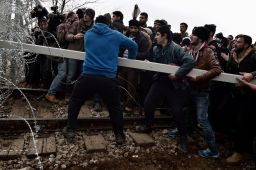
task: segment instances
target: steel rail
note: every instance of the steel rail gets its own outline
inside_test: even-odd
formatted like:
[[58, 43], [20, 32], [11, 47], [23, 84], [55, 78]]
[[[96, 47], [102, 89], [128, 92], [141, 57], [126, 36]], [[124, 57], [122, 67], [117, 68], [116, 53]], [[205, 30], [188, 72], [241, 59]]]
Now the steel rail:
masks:
[[[78, 130], [108, 130], [112, 128], [111, 120], [107, 117], [102, 117], [100, 118], [79, 118], [77, 122], [77, 126]], [[0, 118], [0, 133], [14, 133], [25, 132], [29, 131], [29, 129], [25, 122], [23, 120], [16, 118]], [[65, 127], [67, 122], [66, 118], [38, 118], [36, 119], [39, 130], [40, 131], [54, 131], [59, 130]], [[155, 123], [154, 127], [159, 128], [163, 128], [170, 127], [172, 124], [172, 117], [170, 116], [157, 116], [155, 119]], [[124, 127], [127, 128], [135, 128], [136, 125], [140, 125], [144, 123], [144, 117], [124, 117]], [[26, 118], [26, 119], [34, 130], [34, 124], [34, 119], [32, 118]]]

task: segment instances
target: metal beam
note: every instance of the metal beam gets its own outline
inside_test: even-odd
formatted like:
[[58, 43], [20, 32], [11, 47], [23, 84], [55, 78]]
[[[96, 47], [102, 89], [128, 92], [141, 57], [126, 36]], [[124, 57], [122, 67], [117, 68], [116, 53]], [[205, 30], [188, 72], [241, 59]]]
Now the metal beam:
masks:
[[[0, 48], [19, 49], [23, 49], [24, 51], [47, 55], [56, 56], [60, 57], [76, 59], [80, 60], [84, 60], [85, 54], [84, 52], [80, 52], [76, 51], [57, 48], [42, 46], [31, 44], [13, 42], [0, 40]], [[136, 69], [153, 71], [165, 73], [175, 73], [179, 67], [170, 65], [156, 63], [136, 60], [132, 60], [118, 57], [118, 65], [124, 67], [134, 68]], [[218, 81], [232, 83], [237, 83], [236, 77], [240, 77], [241, 79], [241, 75], [230, 74], [226, 73], [221, 73], [221, 74], [213, 79], [213, 80]], [[198, 69], [194, 69], [187, 75], [192, 76], [198, 76], [203, 74], [207, 71]], [[252, 82], [256, 84], [256, 80]]]

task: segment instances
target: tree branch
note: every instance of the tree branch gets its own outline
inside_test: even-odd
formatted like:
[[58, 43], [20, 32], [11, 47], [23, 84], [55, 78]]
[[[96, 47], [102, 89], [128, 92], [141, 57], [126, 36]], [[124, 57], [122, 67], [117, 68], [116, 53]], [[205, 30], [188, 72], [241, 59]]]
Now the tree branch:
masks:
[[66, 0], [62, 0], [62, 3], [60, 13], [62, 14], [64, 10], [66, 3], [67, 3]]
[[89, 1], [79, 5], [73, 8], [72, 11], [77, 9], [87, 4], [95, 3], [99, 0], [91, 0], [93, 1]]

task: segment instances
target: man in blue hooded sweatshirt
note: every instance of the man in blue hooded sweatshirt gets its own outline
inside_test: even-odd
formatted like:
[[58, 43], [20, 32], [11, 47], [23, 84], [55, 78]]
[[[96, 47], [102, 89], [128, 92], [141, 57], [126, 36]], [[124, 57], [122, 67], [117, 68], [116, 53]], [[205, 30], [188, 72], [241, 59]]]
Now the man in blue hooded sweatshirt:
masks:
[[82, 75], [78, 80], [74, 88], [70, 101], [68, 109], [68, 119], [67, 126], [63, 130], [64, 135], [70, 143], [72, 142], [75, 136], [74, 131], [76, 127], [78, 114], [83, 103], [95, 93], [99, 93], [102, 97], [106, 104], [110, 115], [110, 119], [112, 123], [113, 129], [116, 139], [116, 143], [120, 145], [125, 142], [125, 136], [123, 132], [123, 116], [120, 103], [120, 97], [118, 83], [116, 79], [117, 68], [118, 60], [118, 56], [119, 48], [123, 48], [128, 49], [129, 53], [128, 58], [135, 59], [137, 52], [137, 47], [136, 43], [122, 34], [117, 31], [113, 30], [109, 28], [110, 22], [105, 16], [100, 15], [95, 20], [96, 24], [93, 28], [86, 32], [84, 38], [84, 45], [86, 54], [85, 59], [83, 65], [83, 71]]

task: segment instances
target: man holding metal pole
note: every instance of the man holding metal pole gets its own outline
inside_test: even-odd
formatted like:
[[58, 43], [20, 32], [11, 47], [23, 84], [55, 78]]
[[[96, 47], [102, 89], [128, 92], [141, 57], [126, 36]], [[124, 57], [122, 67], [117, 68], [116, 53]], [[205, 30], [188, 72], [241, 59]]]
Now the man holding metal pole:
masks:
[[118, 56], [119, 48], [124, 48], [129, 50], [128, 58], [135, 59], [137, 52], [137, 46], [135, 42], [130, 39], [119, 32], [109, 28], [110, 22], [105, 16], [98, 16], [95, 21], [96, 23], [91, 30], [87, 31], [84, 37], [85, 44], [84, 44], [86, 55], [83, 65], [83, 71], [82, 75], [78, 80], [75, 86], [71, 96], [69, 105], [68, 110], [68, 118], [67, 127], [65, 127], [63, 131], [64, 135], [69, 141], [73, 141], [75, 135], [74, 131], [76, 127], [78, 114], [83, 103], [93, 95], [93, 94], [98, 93], [101, 95], [107, 106], [110, 115], [110, 119], [112, 123], [113, 129], [116, 139], [116, 143], [120, 145], [125, 142], [125, 136], [123, 132], [123, 116], [120, 103], [120, 97], [118, 83], [116, 79], [117, 68], [118, 60]]

